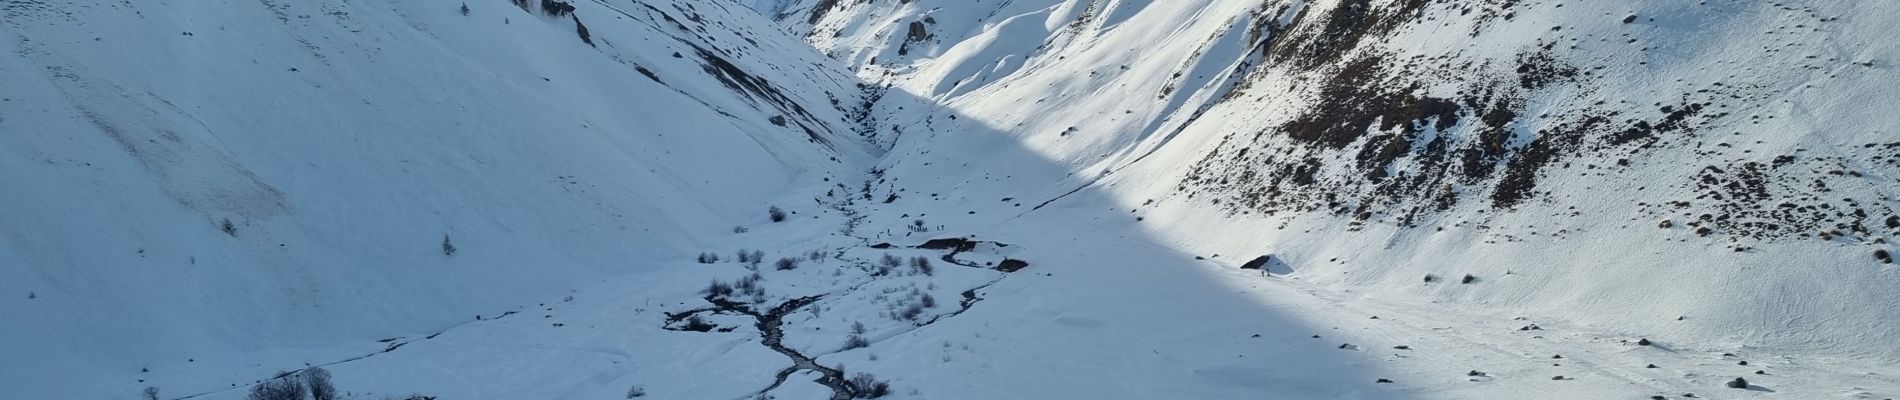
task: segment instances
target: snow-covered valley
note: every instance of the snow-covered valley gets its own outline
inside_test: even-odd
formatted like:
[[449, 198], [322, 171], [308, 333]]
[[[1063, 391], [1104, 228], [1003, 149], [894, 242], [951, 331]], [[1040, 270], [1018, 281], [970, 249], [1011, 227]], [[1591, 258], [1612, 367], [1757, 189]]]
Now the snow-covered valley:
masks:
[[557, 1], [165, 0], [98, 2], [0, 0], [0, 322], [0, 399], [124, 399], [250, 399], [256, 384], [302, 380], [321, 367], [346, 399], [1159, 398], [1411, 399], [1900, 398], [1900, 272], [1887, 252], [1900, 232], [1894, 178], [1900, 167], [1893, 67], [1900, 48], [1883, 38], [1900, 7], [1877, 2], [1633, 2], [1345, 0], [605, 0]]

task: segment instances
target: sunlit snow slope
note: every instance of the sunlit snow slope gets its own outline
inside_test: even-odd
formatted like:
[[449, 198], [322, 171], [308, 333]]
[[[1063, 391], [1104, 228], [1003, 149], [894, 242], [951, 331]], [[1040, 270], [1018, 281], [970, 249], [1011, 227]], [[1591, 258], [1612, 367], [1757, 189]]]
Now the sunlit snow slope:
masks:
[[[802, 0], [758, 3], [787, 27], [872, 80], [941, 108], [926, 116], [881, 105], [895, 116], [874, 137], [895, 149], [884, 165], [912, 191], [969, 193], [985, 201], [1008, 197], [1031, 206], [1063, 207], [1065, 193], [1077, 190], [1112, 192], [1117, 218], [1137, 220], [1161, 242], [1235, 265], [1272, 253], [1308, 282], [1387, 297], [1558, 318], [1622, 331], [1665, 334], [1713, 345], [1766, 346], [1892, 360], [1900, 326], [1900, 273], [1887, 255], [1900, 228], [1895, 176], [1900, 173], [1900, 137], [1889, 103], [1900, 96], [1892, 65], [1900, 49], [1884, 37], [1900, 8], [1887, 2], [1268, 0], [982, 0], [852, 1]], [[997, 131], [1032, 155], [970, 150], [972, 131]]]

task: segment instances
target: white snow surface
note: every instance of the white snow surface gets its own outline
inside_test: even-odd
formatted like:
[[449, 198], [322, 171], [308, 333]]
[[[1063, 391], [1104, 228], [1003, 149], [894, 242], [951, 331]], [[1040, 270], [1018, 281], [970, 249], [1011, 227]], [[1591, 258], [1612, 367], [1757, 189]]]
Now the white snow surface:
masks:
[[[249, 385], [313, 365], [331, 371], [345, 398], [557, 399], [824, 399], [836, 394], [819, 373], [766, 346], [755, 317], [709, 310], [708, 283], [756, 280], [763, 293], [724, 296], [757, 311], [812, 298], [782, 318], [783, 345], [847, 375], [870, 373], [893, 386], [889, 398], [1337, 399], [1900, 398], [1900, 269], [1868, 256], [1892, 245], [1896, 163], [1893, 73], [1900, 47], [1884, 37], [1900, 5], [1860, 1], [1758, 2], [1295, 0], [578, 0], [571, 16], [552, 16], [530, 3], [410, 1], [152, 0], [102, 2], [0, 1], [0, 357], [0, 399], [124, 399], [156, 386], [164, 399], [244, 399]], [[1568, 149], [1541, 172], [1529, 202], [1492, 207], [1499, 178], [1445, 183], [1456, 205], [1424, 213], [1429, 197], [1385, 199], [1352, 179], [1372, 138], [1312, 151], [1280, 129], [1316, 107], [1312, 95], [1351, 60], [1381, 55], [1386, 65], [1464, 65], [1472, 71], [1413, 70], [1425, 82], [1403, 94], [1454, 97], [1506, 75], [1540, 47], [1588, 74], [1575, 85], [1523, 92], [1501, 169], [1528, 157], [1535, 140], [1589, 115], [1656, 121], [1659, 106], [1708, 101], [1694, 132], [1640, 146]], [[1799, 161], [1770, 173], [1763, 203], [1862, 210], [1861, 224], [1762, 237], [1744, 234], [1772, 218], [1698, 235], [1695, 215], [1737, 212], [1695, 185], [1713, 169], [1754, 171], [1787, 155]], [[1346, 49], [1335, 65], [1293, 68], [1259, 45], [1326, 33], [1331, 16], [1360, 5], [1381, 9], [1421, 3], [1416, 19]], [[1246, 190], [1217, 185], [1308, 156], [1323, 160], [1315, 173], [1342, 205], [1235, 208]], [[1460, 145], [1482, 141], [1482, 115], [1460, 115], [1458, 124], [1421, 130]], [[1422, 143], [1382, 170], [1400, 177], [1432, 171]], [[966, 252], [912, 247], [941, 237], [981, 241]], [[1262, 254], [1274, 257], [1273, 273], [1238, 268]], [[680, 330], [689, 313], [712, 325], [712, 332]], [[765, 254], [754, 266], [734, 260], [745, 249]], [[1018, 259], [1029, 266], [1013, 273], [995, 267]], [[1258, 158], [1223, 159], [1245, 148]]]

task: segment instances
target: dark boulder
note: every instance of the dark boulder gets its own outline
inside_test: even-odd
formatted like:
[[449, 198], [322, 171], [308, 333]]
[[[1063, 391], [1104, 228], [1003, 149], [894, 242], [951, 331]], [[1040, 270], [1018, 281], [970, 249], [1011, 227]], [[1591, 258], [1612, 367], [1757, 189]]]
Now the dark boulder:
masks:
[[966, 238], [941, 238], [939, 239], [931, 239], [918, 246], [919, 248], [937, 250], [949, 250], [957, 252], [972, 251], [978, 242], [970, 240]]
[[1240, 268], [1248, 270], [1261, 270], [1269, 273], [1283, 275], [1293, 273], [1292, 267], [1279, 258], [1269, 255], [1262, 255], [1242, 265]]

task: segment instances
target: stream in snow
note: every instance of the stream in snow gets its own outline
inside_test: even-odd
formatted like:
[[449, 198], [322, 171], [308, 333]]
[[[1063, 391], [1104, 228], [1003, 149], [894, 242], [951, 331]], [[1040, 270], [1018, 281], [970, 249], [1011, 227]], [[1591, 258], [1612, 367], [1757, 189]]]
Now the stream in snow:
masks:
[[713, 303], [717, 310], [733, 312], [750, 316], [756, 319], [756, 324], [761, 336], [763, 345], [792, 359], [795, 364], [778, 372], [773, 383], [758, 393], [768, 393], [778, 388], [794, 373], [801, 370], [815, 371], [823, 376], [815, 382], [830, 388], [833, 393], [831, 400], [847, 400], [852, 398], [853, 390], [847, 383], [841, 370], [820, 365], [815, 359], [783, 344], [783, 317], [818, 300], [823, 296], [810, 296], [789, 300], [762, 313], [753, 309], [747, 304], [718, 297], [708, 297], [707, 301]]

